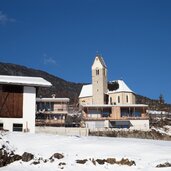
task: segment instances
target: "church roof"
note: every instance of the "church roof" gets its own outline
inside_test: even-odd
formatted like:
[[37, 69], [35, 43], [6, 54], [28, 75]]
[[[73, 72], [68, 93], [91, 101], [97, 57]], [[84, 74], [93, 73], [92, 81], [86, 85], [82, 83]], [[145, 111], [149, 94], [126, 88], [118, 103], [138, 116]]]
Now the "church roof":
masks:
[[[114, 90], [108, 90], [107, 94], [115, 93], [124, 92], [129, 92], [133, 93], [133, 92], [126, 84], [123, 80], [115, 80], [117, 81], [112, 81], [109, 83], [117, 82], [118, 84], [118, 88]], [[93, 95], [92, 88], [92, 84], [88, 84], [90, 85], [83, 85], [82, 89], [80, 93], [79, 98], [84, 97], [91, 97]]]
[[36, 102], [68, 102], [71, 100], [68, 98], [36, 98]]
[[116, 80], [114, 81], [109, 82], [112, 83], [117, 83], [119, 87], [117, 89], [113, 90], [109, 90], [108, 93], [122, 92], [133, 92], [126, 84], [123, 80]]
[[29, 86], [44, 87], [48, 87], [52, 86], [52, 84], [44, 79], [40, 77], [34, 77], [18, 76], [12, 76], [4, 75], [0, 75], [0, 84], [16, 85], [24, 85]]
[[79, 98], [84, 97], [91, 97], [92, 95], [92, 84], [87, 84], [89, 85], [83, 85], [83, 86], [80, 93]]
[[99, 60], [104, 67], [106, 68], [106, 65], [102, 56], [98, 55], [96, 56], [100, 59]]

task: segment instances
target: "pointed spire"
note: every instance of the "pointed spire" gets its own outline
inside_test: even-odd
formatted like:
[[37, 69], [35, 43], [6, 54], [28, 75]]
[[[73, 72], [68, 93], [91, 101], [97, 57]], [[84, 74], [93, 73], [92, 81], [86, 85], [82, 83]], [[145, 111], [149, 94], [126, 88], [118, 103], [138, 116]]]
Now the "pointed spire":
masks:
[[107, 68], [107, 67], [102, 56], [97, 49], [96, 54], [96, 58], [97, 56], [99, 60], [104, 67]]
[[97, 57], [102, 57], [102, 56], [97, 49], [96, 54]]

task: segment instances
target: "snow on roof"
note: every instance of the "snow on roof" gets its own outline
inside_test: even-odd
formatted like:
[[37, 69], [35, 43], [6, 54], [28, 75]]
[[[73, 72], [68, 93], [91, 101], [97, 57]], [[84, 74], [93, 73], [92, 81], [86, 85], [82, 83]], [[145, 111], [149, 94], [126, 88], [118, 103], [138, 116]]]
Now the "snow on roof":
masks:
[[119, 84], [119, 88], [113, 91], [108, 91], [109, 95], [110, 93], [121, 92], [133, 92], [126, 84], [123, 80], [118, 80], [114, 81], [110, 81], [113, 82], [117, 82]]
[[36, 98], [36, 102], [69, 102], [69, 98]]
[[83, 86], [80, 93], [79, 98], [84, 97], [88, 97], [92, 96], [92, 84], [88, 84], [90, 85], [83, 85]]
[[32, 77], [18, 76], [14, 76], [0, 75], [0, 84], [4, 84], [19, 85], [37, 86], [42, 87], [48, 87], [52, 86], [52, 84], [44, 79], [40, 77]]
[[[133, 93], [133, 91], [127, 86], [123, 80], [116, 80], [119, 85], [119, 88], [116, 90], [110, 91], [109, 90], [107, 94], [117, 93], [122, 92], [129, 92]], [[79, 98], [84, 97], [91, 97], [92, 95], [92, 84], [88, 84], [90, 85], [83, 85], [81, 92], [79, 96]], [[114, 82], [116, 81], [112, 81], [110, 82]]]

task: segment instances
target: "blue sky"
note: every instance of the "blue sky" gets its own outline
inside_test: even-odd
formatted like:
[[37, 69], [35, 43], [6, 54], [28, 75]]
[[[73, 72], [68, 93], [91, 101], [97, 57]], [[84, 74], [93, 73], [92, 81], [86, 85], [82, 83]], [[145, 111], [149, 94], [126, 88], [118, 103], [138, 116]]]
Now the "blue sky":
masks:
[[0, 0], [0, 61], [5, 62], [18, 64], [37, 69], [43, 70], [69, 81], [76, 82], [91, 82], [91, 66], [97, 51], [102, 55], [108, 67], [108, 80], [114, 80], [122, 78], [132, 90], [139, 94], [152, 98], [157, 99], [162, 92], [166, 102], [171, 103], [171, 10], [171, 0], [76, 0], [31, 0], [27, 1], [19, 0]]

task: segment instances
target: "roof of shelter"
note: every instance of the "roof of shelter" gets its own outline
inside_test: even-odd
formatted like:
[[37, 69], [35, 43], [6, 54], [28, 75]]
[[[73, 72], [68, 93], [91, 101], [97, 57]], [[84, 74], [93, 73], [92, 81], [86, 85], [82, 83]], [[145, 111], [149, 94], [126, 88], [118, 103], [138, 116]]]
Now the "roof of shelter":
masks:
[[36, 102], [69, 102], [70, 99], [68, 98], [36, 98]]
[[4, 75], [0, 75], [0, 84], [18, 85], [36, 86], [37, 87], [48, 87], [52, 86], [52, 84], [44, 79], [40, 77], [33, 77], [17, 76], [12, 76]]

